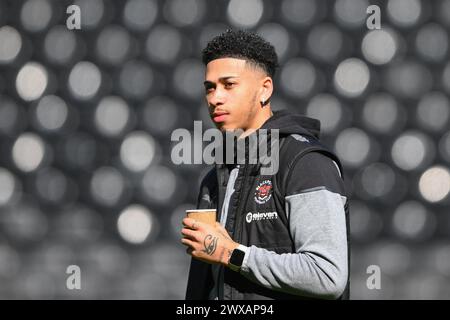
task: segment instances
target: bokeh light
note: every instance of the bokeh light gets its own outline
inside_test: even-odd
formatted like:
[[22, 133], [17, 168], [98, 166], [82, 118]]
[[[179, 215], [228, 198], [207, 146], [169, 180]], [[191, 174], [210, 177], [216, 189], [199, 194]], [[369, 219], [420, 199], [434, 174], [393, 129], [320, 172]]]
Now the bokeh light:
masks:
[[97, 53], [99, 60], [109, 64], [114, 65], [121, 64], [125, 59], [130, 49], [131, 45], [131, 39], [128, 33], [125, 28], [117, 25], [110, 25], [101, 31], [97, 39], [96, 48]]
[[260, 0], [252, 0], [244, 1], [234, 0], [230, 0], [228, 4], [227, 13], [228, 18], [231, 24], [237, 27], [242, 28], [251, 28], [257, 25], [261, 18], [264, 12], [264, 3]]
[[55, 205], [69, 204], [76, 199], [78, 190], [74, 186], [68, 177], [66, 177], [64, 173], [54, 168], [44, 168], [38, 171], [36, 176], [35, 183], [36, 194], [45, 202], [48, 204]]
[[434, 215], [429, 211], [428, 211], [424, 205], [414, 200], [403, 202], [395, 211], [392, 220], [392, 226], [393, 230], [398, 236], [407, 240], [421, 241], [431, 236], [436, 227], [436, 220]]
[[51, 131], [55, 131], [61, 129], [65, 124], [68, 120], [69, 113], [69, 109], [67, 105], [64, 100], [57, 96], [53, 95], [49, 95], [43, 97], [39, 102], [35, 110], [35, 119], [39, 127], [45, 130]]
[[419, 124], [424, 128], [428, 130], [438, 132], [448, 128], [448, 124], [450, 115], [450, 103], [448, 99], [445, 95], [440, 92], [430, 92], [422, 97], [419, 102], [417, 108], [417, 119]]
[[134, 204], [127, 207], [121, 212], [117, 222], [117, 226], [119, 233], [124, 240], [132, 244], [142, 244], [149, 238], [151, 234], [154, 235], [157, 231], [157, 221], [152, 213], [143, 206]]
[[182, 48], [183, 40], [182, 36], [179, 30], [169, 25], [158, 25], [151, 30], [146, 41], [146, 52], [150, 60], [151, 60], [157, 63], [173, 63], [179, 54]]
[[179, 93], [185, 97], [192, 99], [198, 99], [204, 96], [204, 88], [203, 84], [204, 78], [204, 67], [202, 63], [198, 60], [187, 59], [180, 62], [175, 68], [173, 76], [173, 84]]
[[314, 66], [308, 60], [297, 58], [289, 61], [285, 64], [281, 71], [280, 81], [282, 86], [288, 95], [298, 98], [305, 98], [312, 92], [314, 88], [317, 75]]
[[82, 61], [77, 63], [72, 69], [69, 76], [68, 81], [68, 85], [71, 92], [74, 97], [81, 100], [88, 100], [94, 97], [97, 93], [100, 87], [102, 81], [102, 77], [101, 73], [99, 69], [96, 65], [91, 62], [86, 61]]
[[319, 1], [309, 0], [283, 0], [281, 6], [281, 12], [284, 18], [287, 22], [296, 26], [302, 26], [302, 27], [310, 25], [315, 21], [318, 16], [320, 12]]
[[334, 77], [334, 83], [336, 88], [339, 93], [345, 96], [350, 97], [356, 97], [362, 94], [368, 85], [370, 78], [370, 73], [369, 69], [366, 64], [362, 61], [358, 59], [354, 58], [350, 58], [340, 63], [337, 68]]
[[181, 27], [186, 27], [194, 25], [200, 22], [203, 18], [206, 9], [204, 0], [170, 0], [166, 1], [164, 9], [164, 15], [169, 22], [174, 25]]
[[341, 52], [343, 48], [344, 42], [344, 38], [342, 32], [332, 24], [326, 23], [328, 24], [320, 24], [314, 27], [308, 35], [307, 44], [308, 51], [309, 51], [312, 58], [318, 59], [321, 61], [330, 63], [335, 61]]
[[28, 101], [35, 100], [41, 97], [45, 90], [48, 84], [48, 77], [47, 70], [41, 64], [34, 62], [30, 62], [23, 66], [17, 74], [16, 83], [17, 92], [22, 99]]
[[394, 58], [399, 46], [396, 34], [391, 30], [381, 29], [379, 30], [374, 30], [369, 32], [365, 35], [363, 40], [361, 49], [364, 56], [368, 61], [374, 64], [379, 65], [387, 64]]
[[396, 180], [395, 174], [393, 169], [386, 164], [382, 163], [373, 163], [368, 166], [362, 170], [361, 177], [362, 186], [365, 192], [375, 198], [378, 197], [382, 197], [388, 195], [393, 191]]
[[158, 6], [156, 1], [150, 0], [130, 0], [126, 2], [123, 12], [123, 19], [126, 26], [134, 30], [139, 31], [145, 31], [153, 24], [157, 17], [158, 11]]
[[405, 113], [393, 96], [383, 92], [379, 92], [369, 96], [364, 105], [362, 112], [362, 120], [367, 128], [377, 133], [384, 134], [391, 134], [396, 131], [401, 130], [405, 122]]
[[113, 167], [103, 167], [96, 170], [93, 174], [90, 185], [90, 190], [93, 197], [96, 202], [102, 205], [109, 207], [116, 206], [124, 195], [126, 187], [127, 187], [125, 179], [119, 171]]
[[77, 0], [73, 3], [80, 7], [81, 15], [81, 27], [87, 29], [94, 29], [98, 27], [104, 17], [106, 8], [103, 0]]
[[95, 114], [95, 123], [99, 131], [106, 136], [112, 137], [120, 135], [125, 129], [130, 120], [131, 112], [129, 107], [126, 101], [119, 97], [115, 96], [109, 96], [103, 98], [99, 103], [96, 109]]
[[75, 54], [77, 47], [77, 39], [74, 33], [69, 30], [64, 26], [58, 25], [50, 29], [45, 38], [44, 43], [44, 47], [45, 53], [49, 60], [54, 63], [62, 65], [67, 64], [72, 60]]
[[410, 27], [416, 24], [420, 18], [422, 12], [422, 8], [421, 1], [417, 0], [389, 0], [387, 7], [387, 12], [391, 22], [395, 24], [400, 27]]
[[289, 46], [291, 41], [289, 33], [282, 25], [275, 23], [269, 23], [260, 27], [257, 31], [261, 36], [272, 44], [275, 48], [277, 54], [280, 61], [284, 60], [288, 52]]
[[141, 99], [145, 97], [149, 92], [153, 84], [154, 80], [154, 74], [150, 66], [145, 63], [141, 61], [132, 60], [126, 63], [123, 67], [120, 74], [120, 86], [124, 94], [128, 97], [136, 99]]
[[426, 170], [421, 176], [419, 182], [419, 188], [420, 192], [425, 199], [430, 202], [438, 202], [442, 200], [447, 197], [450, 192], [450, 171], [445, 167], [439, 166], [435, 166]]
[[430, 61], [435, 62], [439, 61], [445, 58], [448, 50], [448, 35], [445, 29], [439, 25], [433, 23], [423, 26], [419, 31], [416, 38], [416, 49], [425, 59]]
[[404, 170], [416, 170], [428, 164], [433, 160], [435, 153], [435, 148], [430, 138], [421, 132], [415, 131], [407, 131], [394, 140], [391, 151], [392, 160], [398, 167]]
[[22, 39], [20, 33], [14, 28], [10, 26], [2, 26], [0, 29], [0, 64], [4, 64], [13, 62], [19, 54], [22, 47]]
[[155, 155], [156, 148], [154, 139], [149, 135], [144, 132], [132, 132], [126, 136], [121, 146], [120, 153], [122, 163], [131, 171], [143, 171], [151, 164], [153, 159]]
[[11, 205], [14, 203], [16, 203], [21, 194], [22, 189], [20, 181], [10, 172], [6, 169], [0, 167], [0, 208], [4, 206]]
[[[146, 200], [155, 203], [164, 203], [168, 201], [173, 198], [176, 188], [177, 184], [177, 180], [175, 174], [168, 168], [161, 166], [151, 166], [145, 173], [142, 178], [141, 184], [141, 188]], [[177, 200], [181, 200], [182, 195], [177, 193]]]
[[339, 23], [346, 27], [352, 28], [361, 27], [365, 22], [367, 17], [366, 10], [370, 3], [366, 0], [337, 0], [335, 4], [334, 11], [335, 17], [338, 23]]
[[313, 118], [319, 119], [321, 122], [321, 131], [326, 134], [328, 134], [336, 130], [343, 120], [344, 115], [344, 111], [339, 101], [335, 96], [328, 94], [320, 94], [313, 97], [310, 101], [307, 107], [306, 111], [306, 115]]
[[343, 163], [349, 167], [358, 167], [365, 163], [369, 158], [371, 154], [374, 150], [373, 142], [367, 134], [362, 130], [358, 128], [348, 128], [339, 133], [336, 139], [335, 150], [338, 155]]
[[39, 32], [45, 29], [48, 25], [52, 17], [53, 12], [53, 8], [48, 0], [29, 0], [23, 3], [20, 15], [22, 25], [27, 31], [34, 32]]
[[13, 160], [17, 167], [21, 170], [25, 172], [30, 172], [36, 170], [42, 163], [46, 154], [45, 142], [37, 135], [28, 131], [27, 133], [24, 133], [18, 137], [13, 146], [12, 153]]

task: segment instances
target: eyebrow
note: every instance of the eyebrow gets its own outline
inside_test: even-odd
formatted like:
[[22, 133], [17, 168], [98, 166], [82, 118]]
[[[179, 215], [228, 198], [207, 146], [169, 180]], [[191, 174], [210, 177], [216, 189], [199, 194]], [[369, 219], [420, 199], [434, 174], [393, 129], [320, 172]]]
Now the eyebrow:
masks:
[[[204, 81], [204, 84], [205, 88], [213, 88], [217, 85], [214, 82], [210, 81]], [[226, 77], [221, 77], [219, 78], [219, 82], [223, 82], [222, 83], [232, 78], [238, 78], [238, 76], [224, 76]]]

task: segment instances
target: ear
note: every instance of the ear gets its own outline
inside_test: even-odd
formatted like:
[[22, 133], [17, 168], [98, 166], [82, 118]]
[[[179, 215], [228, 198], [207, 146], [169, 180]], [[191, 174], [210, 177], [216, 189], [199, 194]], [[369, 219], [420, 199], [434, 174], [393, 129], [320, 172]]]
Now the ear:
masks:
[[268, 104], [272, 95], [273, 91], [273, 82], [271, 77], [267, 76], [261, 80], [261, 84], [259, 98], [260, 102], [263, 107]]

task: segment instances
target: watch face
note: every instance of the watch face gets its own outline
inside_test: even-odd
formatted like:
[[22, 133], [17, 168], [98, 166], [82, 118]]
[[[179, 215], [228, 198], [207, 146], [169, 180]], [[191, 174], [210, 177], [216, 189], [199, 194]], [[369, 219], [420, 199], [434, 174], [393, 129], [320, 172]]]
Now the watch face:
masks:
[[245, 254], [245, 252], [239, 249], [234, 249], [230, 258], [230, 264], [234, 265], [235, 266], [241, 267], [242, 265]]

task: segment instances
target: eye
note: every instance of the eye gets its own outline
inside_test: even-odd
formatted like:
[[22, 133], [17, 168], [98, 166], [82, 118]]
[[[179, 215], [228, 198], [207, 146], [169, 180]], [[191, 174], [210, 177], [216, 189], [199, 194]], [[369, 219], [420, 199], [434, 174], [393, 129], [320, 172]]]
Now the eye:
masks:
[[224, 85], [226, 89], [230, 89], [236, 84], [232, 82], [226, 82], [228, 83], [224, 83], [226, 84]]

